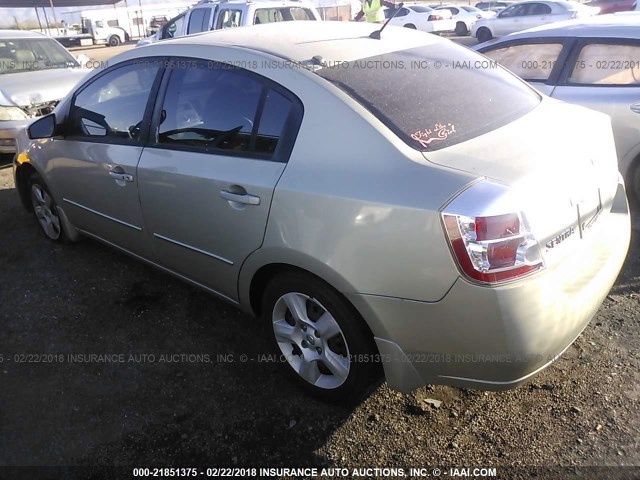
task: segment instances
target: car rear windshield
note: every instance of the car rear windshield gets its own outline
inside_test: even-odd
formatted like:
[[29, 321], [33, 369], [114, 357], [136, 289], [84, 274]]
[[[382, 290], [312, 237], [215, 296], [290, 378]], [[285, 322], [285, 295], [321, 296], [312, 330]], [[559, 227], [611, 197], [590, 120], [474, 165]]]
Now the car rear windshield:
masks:
[[462, 47], [448, 45], [438, 42], [437, 44], [409, 49], [353, 61], [339, 63], [319, 69], [315, 72], [341, 89], [365, 107], [410, 146], [422, 151], [433, 151], [465, 141], [501, 127], [534, 109], [542, 98], [522, 81], [502, 68], [495, 62]]

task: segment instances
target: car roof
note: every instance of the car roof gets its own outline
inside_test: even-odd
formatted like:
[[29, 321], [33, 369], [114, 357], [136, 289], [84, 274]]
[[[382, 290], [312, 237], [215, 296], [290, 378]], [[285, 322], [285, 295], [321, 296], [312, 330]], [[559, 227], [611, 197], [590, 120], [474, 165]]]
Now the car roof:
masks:
[[37, 32], [21, 30], [0, 29], [0, 39], [7, 39], [30, 38], [40, 38], [47, 37], [41, 33]]
[[508, 40], [545, 37], [603, 37], [640, 39], [640, 12], [620, 12], [612, 14], [600, 15], [579, 19], [553, 23], [540, 26], [502, 37], [496, 41], [489, 42], [482, 47]]
[[221, 45], [246, 49], [267, 53], [296, 62], [310, 61], [314, 57], [321, 57], [327, 62], [356, 60], [421, 46], [439, 44], [448, 44], [449, 40], [402, 27], [387, 26], [383, 32], [381, 40], [369, 38], [369, 34], [381, 28], [380, 24], [331, 21], [315, 22], [305, 21], [271, 23], [206, 32], [155, 43], [136, 50], [138, 55], [147, 56], [152, 54], [152, 49], [157, 49], [159, 55], [164, 54], [163, 50], [171, 45]]

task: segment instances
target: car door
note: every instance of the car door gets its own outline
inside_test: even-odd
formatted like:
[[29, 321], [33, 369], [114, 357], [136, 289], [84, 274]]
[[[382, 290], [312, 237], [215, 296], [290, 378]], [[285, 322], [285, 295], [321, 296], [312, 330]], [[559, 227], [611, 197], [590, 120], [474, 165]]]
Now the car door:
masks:
[[522, 29], [528, 29], [549, 23], [557, 19], [553, 18], [552, 14], [552, 10], [550, 6], [544, 3], [532, 2], [527, 4], [526, 14], [522, 20]]
[[[628, 162], [640, 152], [640, 41], [631, 39], [584, 39], [577, 44], [558, 85], [552, 93], [552, 97], [565, 101], [586, 106], [605, 113], [611, 116], [619, 161]], [[627, 167], [623, 164], [621, 170]]]
[[155, 253], [161, 265], [233, 301], [237, 300], [237, 280], [240, 267], [247, 256], [261, 246], [263, 239], [274, 189], [284, 169], [300, 123], [302, 107], [296, 97], [281, 87], [252, 72], [209, 61], [175, 59], [176, 66], [164, 80], [154, 116], [151, 145], [144, 150], [138, 169], [140, 194], [145, 222], [149, 229]]
[[145, 235], [143, 218], [139, 203], [136, 168], [142, 152], [146, 125], [149, 121], [154, 90], [159, 83], [160, 61], [135, 62], [131, 61], [112, 68], [94, 78], [76, 92], [71, 102], [65, 123], [63, 139], [55, 139], [50, 161], [53, 166], [51, 170], [52, 184], [57, 185], [63, 198], [62, 206], [72, 223], [84, 232], [142, 256], [149, 256], [150, 244]]

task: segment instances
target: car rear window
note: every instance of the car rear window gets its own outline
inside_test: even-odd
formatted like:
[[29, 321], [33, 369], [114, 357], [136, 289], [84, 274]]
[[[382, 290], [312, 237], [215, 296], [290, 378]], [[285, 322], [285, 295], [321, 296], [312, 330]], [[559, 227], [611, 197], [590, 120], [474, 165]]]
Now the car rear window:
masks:
[[439, 42], [434, 45], [423, 46], [325, 67], [315, 72], [341, 89], [365, 107], [410, 146], [422, 151], [433, 151], [465, 141], [501, 127], [534, 109], [541, 102], [541, 97], [522, 81], [502, 68], [495, 62], [462, 47], [447, 45]]

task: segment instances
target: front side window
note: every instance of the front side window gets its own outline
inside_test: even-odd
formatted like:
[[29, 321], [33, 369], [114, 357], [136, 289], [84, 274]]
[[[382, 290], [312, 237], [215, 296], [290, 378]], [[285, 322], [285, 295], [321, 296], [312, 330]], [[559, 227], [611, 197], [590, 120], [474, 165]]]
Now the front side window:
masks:
[[640, 45], [598, 44], [589, 44], [582, 48], [567, 83], [595, 85], [616, 85], [621, 86], [640, 85]]
[[182, 26], [185, 20], [185, 16], [181, 15], [165, 25], [162, 30], [161, 38], [163, 39], [172, 38], [179, 35], [182, 30]]
[[0, 39], [0, 74], [26, 72], [40, 70], [79, 67], [77, 62], [59, 43], [52, 39], [46, 38], [37, 38], [33, 39]]
[[527, 81], [544, 81], [548, 80], [551, 73], [562, 50], [562, 44], [558, 43], [538, 43], [534, 44], [526, 44], [514, 45], [484, 52], [483, 54], [501, 64], [501, 65]]
[[242, 12], [239, 10], [234, 10], [226, 9], [221, 11], [218, 17], [217, 24], [218, 29], [232, 28], [237, 27], [242, 25]]
[[[424, 46], [393, 52], [330, 67], [321, 68], [315, 72], [344, 91], [366, 108], [408, 145], [421, 151], [433, 151], [465, 141], [501, 127], [528, 113], [540, 103], [541, 97], [523, 82], [499, 66], [471, 51], [453, 44], [445, 45], [438, 44]], [[432, 68], [436, 64], [445, 65], [455, 58], [459, 68]], [[451, 87], [456, 89], [457, 95], [451, 95]]]
[[150, 61], [142, 64], [129, 64], [110, 71], [99, 77], [84, 88], [76, 96], [70, 110], [67, 134], [73, 137], [82, 137], [87, 139], [111, 141], [133, 144], [137, 143], [142, 129], [143, 120], [149, 96], [159, 69], [159, 63]]
[[193, 148], [206, 152], [232, 151], [271, 156], [275, 151], [292, 107], [291, 101], [280, 93], [266, 86], [259, 77], [225, 65], [213, 63], [205, 65], [199, 63], [188, 68], [177, 68], [171, 72], [159, 123], [157, 143], [164, 146], [176, 146]]
[[551, 8], [547, 5], [545, 4], [535, 3], [533, 4], [529, 4], [528, 6], [527, 15], [546, 15], [551, 13]]

